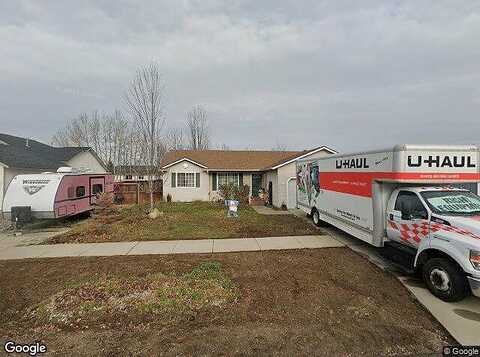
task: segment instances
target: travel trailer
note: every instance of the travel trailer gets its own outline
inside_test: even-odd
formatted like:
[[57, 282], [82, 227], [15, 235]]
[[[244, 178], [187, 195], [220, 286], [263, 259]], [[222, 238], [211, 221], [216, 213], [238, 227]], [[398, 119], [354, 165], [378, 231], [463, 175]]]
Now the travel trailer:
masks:
[[374, 246], [391, 245], [415, 255], [414, 268], [421, 273], [430, 291], [444, 301], [458, 301], [471, 293], [480, 298], [480, 196], [458, 186], [467, 185], [476, 191], [480, 179], [479, 150], [477, 146], [429, 146], [399, 145], [390, 149], [342, 155], [335, 155], [319, 159], [299, 161], [297, 165], [297, 206], [311, 216], [316, 225], [326, 222]]
[[79, 172], [69, 167], [61, 167], [54, 173], [28, 174], [15, 176], [9, 185], [6, 192], [3, 204], [4, 211], [4, 215], [7, 219], [11, 218], [12, 211], [17, 207], [22, 207], [29, 208], [32, 217], [42, 219], [53, 219], [71, 216], [87, 211], [92, 210], [98, 194], [104, 192], [113, 192], [113, 176], [109, 174], [94, 174], [86, 172]]

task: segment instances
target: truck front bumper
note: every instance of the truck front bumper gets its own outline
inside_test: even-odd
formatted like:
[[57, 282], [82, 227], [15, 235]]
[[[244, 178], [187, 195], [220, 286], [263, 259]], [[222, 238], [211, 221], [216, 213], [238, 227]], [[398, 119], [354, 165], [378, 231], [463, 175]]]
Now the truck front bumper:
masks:
[[471, 290], [473, 295], [480, 298], [480, 279], [469, 276], [467, 278], [469, 282]]

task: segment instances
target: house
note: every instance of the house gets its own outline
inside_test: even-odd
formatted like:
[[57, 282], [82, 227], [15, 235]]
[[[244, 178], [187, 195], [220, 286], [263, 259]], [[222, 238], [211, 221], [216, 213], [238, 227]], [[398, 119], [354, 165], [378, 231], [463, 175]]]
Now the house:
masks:
[[[148, 171], [148, 166], [136, 165], [118, 165], [120, 166], [115, 166], [115, 170], [114, 175], [115, 182], [147, 182], [149, 178]], [[153, 180], [156, 181], [162, 178], [158, 175], [153, 175]]]
[[324, 145], [310, 150], [300, 151], [240, 151], [206, 150], [199, 151], [187, 150], [181, 150], [171, 151], [166, 154], [161, 164], [164, 175], [163, 193], [165, 198], [169, 193], [174, 201], [213, 200], [219, 199], [218, 190], [219, 186], [225, 183], [230, 182], [240, 185], [245, 184], [250, 187], [250, 197], [257, 198], [261, 189], [267, 190], [269, 194], [269, 202], [278, 208], [285, 204], [288, 208], [294, 208], [296, 203], [296, 161], [300, 159], [317, 158], [337, 153]]
[[49, 171], [55, 171], [60, 167], [67, 166], [82, 169], [87, 169], [91, 172], [96, 173], [105, 173], [107, 170], [103, 163], [92, 149], [87, 147], [53, 147], [31, 139], [18, 137], [11, 135], [0, 133], [0, 211], [3, 204], [3, 198], [7, 188], [14, 176], [21, 174], [39, 173]]

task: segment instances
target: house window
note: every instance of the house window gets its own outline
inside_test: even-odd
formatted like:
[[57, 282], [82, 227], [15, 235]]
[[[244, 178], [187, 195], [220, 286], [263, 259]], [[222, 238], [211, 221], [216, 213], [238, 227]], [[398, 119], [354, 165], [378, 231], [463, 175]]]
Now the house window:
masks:
[[76, 189], [76, 197], [81, 197], [85, 196], [85, 186], [77, 186]]
[[217, 176], [218, 187], [220, 187], [220, 186], [228, 183], [229, 184], [239, 185], [239, 174], [237, 173], [218, 173]]
[[195, 173], [177, 173], [177, 186], [180, 187], [195, 187]]
[[132, 179], [132, 175], [126, 175], [125, 178], [127, 180], [131, 180]]
[[138, 180], [144, 180], [144, 176], [138, 176]]

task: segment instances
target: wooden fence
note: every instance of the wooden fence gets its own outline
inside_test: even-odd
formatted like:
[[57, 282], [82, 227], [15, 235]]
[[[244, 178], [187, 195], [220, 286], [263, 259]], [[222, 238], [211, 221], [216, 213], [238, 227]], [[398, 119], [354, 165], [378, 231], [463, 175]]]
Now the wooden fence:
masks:
[[[150, 202], [150, 193], [148, 187], [148, 182], [140, 181], [142, 182], [120, 182], [116, 183], [115, 194], [115, 199], [117, 203], [126, 204], [142, 204]], [[163, 185], [161, 180], [154, 181], [154, 193], [153, 191], [154, 202], [158, 202], [163, 200]]]

